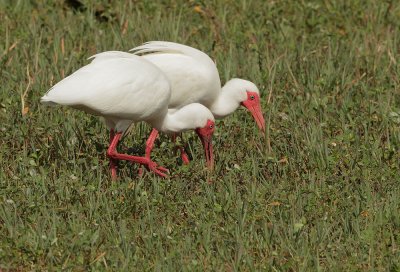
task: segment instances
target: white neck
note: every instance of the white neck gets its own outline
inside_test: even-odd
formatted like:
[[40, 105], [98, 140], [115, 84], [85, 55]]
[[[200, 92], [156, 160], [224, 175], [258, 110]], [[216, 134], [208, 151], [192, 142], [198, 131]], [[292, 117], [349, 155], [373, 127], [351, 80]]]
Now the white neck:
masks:
[[153, 127], [160, 131], [168, 133], [173, 133], [203, 127], [207, 122], [208, 119], [214, 121], [214, 118], [211, 112], [205, 106], [198, 103], [193, 103], [183, 107], [179, 109], [168, 109], [163, 115], [159, 115], [158, 118], [153, 119], [148, 121]]
[[170, 111], [168, 111], [168, 112], [164, 117], [164, 118], [155, 124], [152, 124], [157, 130], [162, 131], [166, 133], [173, 133], [182, 131], [186, 130], [185, 124], [179, 121], [174, 114]]
[[221, 90], [217, 98], [214, 102], [210, 107], [210, 109], [216, 119], [221, 119], [233, 113], [240, 105], [240, 98], [234, 85], [230, 84], [225, 84], [223, 88]]
[[174, 116], [172, 112], [168, 111], [165, 115], [162, 116], [160, 115], [156, 118], [147, 121], [151, 126], [159, 131], [166, 132], [166, 133], [171, 132], [177, 132], [183, 129], [182, 125]]
[[166, 107], [164, 110], [157, 115], [150, 119], [145, 120], [148, 124], [159, 131], [163, 131], [163, 129], [164, 123], [168, 122], [169, 118], [171, 118], [167, 115], [169, 115], [168, 110]]

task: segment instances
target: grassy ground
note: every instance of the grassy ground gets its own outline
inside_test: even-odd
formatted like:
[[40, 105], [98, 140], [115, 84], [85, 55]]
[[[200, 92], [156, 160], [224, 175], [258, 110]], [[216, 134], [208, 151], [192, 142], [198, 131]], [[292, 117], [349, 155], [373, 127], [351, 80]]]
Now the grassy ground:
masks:
[[[193, 1], [82, 1], [85, 5], [73, 7], [74, 1], [0, 1], [0, 144], [0, 270], [23, 271], [34, 270], [177, 271], [332, 270], [337, 271], [400, 270], [400, 93], [399, 88], [400, 62], [400, 4], [396, 1], [290, 1], [233, 0]], [[209, 176], [205, 170], [201, 147], [193, 133], [185, 134], [195, 162], [184, 168], [172, 151], [172, 144], [163, 138], [154, 154], [155, 161], [172, 169], [170, 179], [160, 179], [148, 173], [140, 179], [131, 165], [122, 163], [119, 182], [110, 182], [105, 153], [108, 140], [106, 128], [99, 119], [67, 108], [49, 109], [39, 105], [39, 97], [53, 84], [87, 62], [86, 57], [103, 50], [127, 50], [148, 40], [170, 40], [189, 44], [205, 51], [216, 60], [223, 82], [234, 76], [252, 80], [261, 88], [264, 113], [268, 122], [266, 137], [261, 138], [249, 114], [242, 109], [219, 123], [215, 139], [216, 171]], [[121, 149], [142, 153], [148, 126], [140, 124], [126, 137]]]

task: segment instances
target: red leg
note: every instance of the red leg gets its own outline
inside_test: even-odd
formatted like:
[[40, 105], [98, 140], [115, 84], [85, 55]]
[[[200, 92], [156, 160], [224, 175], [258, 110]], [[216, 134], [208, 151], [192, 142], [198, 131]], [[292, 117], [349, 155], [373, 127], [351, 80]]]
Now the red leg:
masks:
[[[155, 128], [153, 128], [150, 135], [149, 136], [146, 142], [145, 157], [149, 159], [150, 161], [151, 153], [151, 152], [154, 146], [154, 143], [159, 133]], [[143, 174], [143, 169], [139, 167], [138, 174], [141, 177]]]
[[180, 146], [179, 148], [181, 153], [181, 158], [183, 162], [183, 164], [188, 165], [190, 162], [188, 155], [186, 152], [184, 147]]
[[[110, 159], [110, 167], [112, 180], [116, 180], [117, 178], [117, 161], [111, 158]], [[110, 132], [110, 140], [109, 145], [110, 143], [110, 146], [113, 141], [115, 134], [114, 129], [111, 129]]]
[[[179, 149], [183, 163], [184, 164], [186, 165], [190, 163], [189, 157], [187, 153], [186, 152], [185, 148], [182, 146], [178, 146], [177, 149]], [[176, 133], [174, 133], [172, 137], [173, 142], [174, 142], [175, 144], [176, 140], [178, 134]], [[181, 134], [180, 133], [179, 135], [182, 139]]]
[[154, 144], [154, 143], [159, 133], [154, 127], [147, 141], [146, 140], [146, 144], [145, 157], [150, 159], [152, 148], [153, 150]]
[[166, 177], [166, 173], [162, 173], [169, 171], [166, 168], [158, 166], [156, 163], [145, 157], [134, 156], [125, 154], [118, 153], [116, 149], [117, 146], [121, 137], [123, 133], [119, 132], [115, 134], [113, 139], [107, 151], [107, 155], [110, 159], [119, 160], [127, 160], [133, 162], [138, 163], [145, 166], [151, 171], [162, 177]]

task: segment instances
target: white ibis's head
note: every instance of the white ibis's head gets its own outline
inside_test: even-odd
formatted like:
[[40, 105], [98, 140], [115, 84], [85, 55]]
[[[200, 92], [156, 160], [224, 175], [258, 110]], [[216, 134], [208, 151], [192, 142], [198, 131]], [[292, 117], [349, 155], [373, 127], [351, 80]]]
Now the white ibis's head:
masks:
[[174, 113], [178, 122], [180, 123], [180, 130], [185, 130], [194, 129], [199, 137], [202, 143], [205, 153], [207, 165], [211, 169], [213, 169], [214, 160], [213, 157], [212, 138], [215, 128], [215, 120], [213, 115], [209, 109], [203, 105], [198, 103], [192, 103], [181, 108]]
[[239, 103], [250, 111], [258, 126], [262, 131], [265, 131], [265, 121], [261, 110], [260, 99], [260, 93], [256, 85], [250, 81], [236, 78], [230, 80], [225, 84], [224, 89], [226, 85], [230, 89], [235, 90], [235, 96]]

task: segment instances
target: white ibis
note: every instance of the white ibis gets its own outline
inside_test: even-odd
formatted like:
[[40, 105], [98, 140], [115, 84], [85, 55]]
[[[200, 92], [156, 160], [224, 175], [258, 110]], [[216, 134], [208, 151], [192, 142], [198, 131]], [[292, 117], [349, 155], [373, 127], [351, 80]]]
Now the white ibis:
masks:
[[167, 109], [171, 95], [169, 81], [160, 69], [145, 59], [128, 53], [116, 51], [109, 51], [92, 56], [93, 61], [62, 80], [55, 85], [41, 98], [41, 102], [47, 104], [57, 104], [69, 106], [97, 116], [103, 116], [110, 131], [110, 144], [106, 154], [109, 158], [112, 177], [116, 179], [116, 160], [126, 160], [143, 165], [150, 170], [161, 176], [166, 176], [167, 169], [158, 165], [147, 157], [141, 157], [118, 153], [117, 146], [124, 132], [134, 122], [145, 121], [157, 130], [172, 134], [185, 130], [194, 129], [200, 138], [204, 148], [208, 166], [212, 168], [213, 162], [212, 144], [211, 140], [214, 129], [214, 118], [211, 112], [204, 106], [198, 103], [191, 103], [179, 109]]
[[[170, 81], [172, 94], [168, 107], [179, 108], [190, 103], [201, 103], [210, 109], [215, 118], [220, 119], [225, 117], [231, 114], [241, 105], [247, 108], [250, 112], [261, 130], [265, 132], [265, 123], [260, 104], [259, 90], [254, 83], [246, 80], [236, 78], [229, 80], [221, 89], [221, 84], [219, 74], [216, 65], [208, 55], [197, 49], [177, 43], [161, 41], [152, 41], [130, 50], [137, 55], [142, 55], [143, 58], [151, 62], [161, 69]], [[152, 145], [147, 145], [146, 150], [146, 156], [149, 157]], [[186, 154], [182, 152], [182, 158], [184, 162], [188, 162]], [[153, 129], [149, 141], [157, 132]]]

